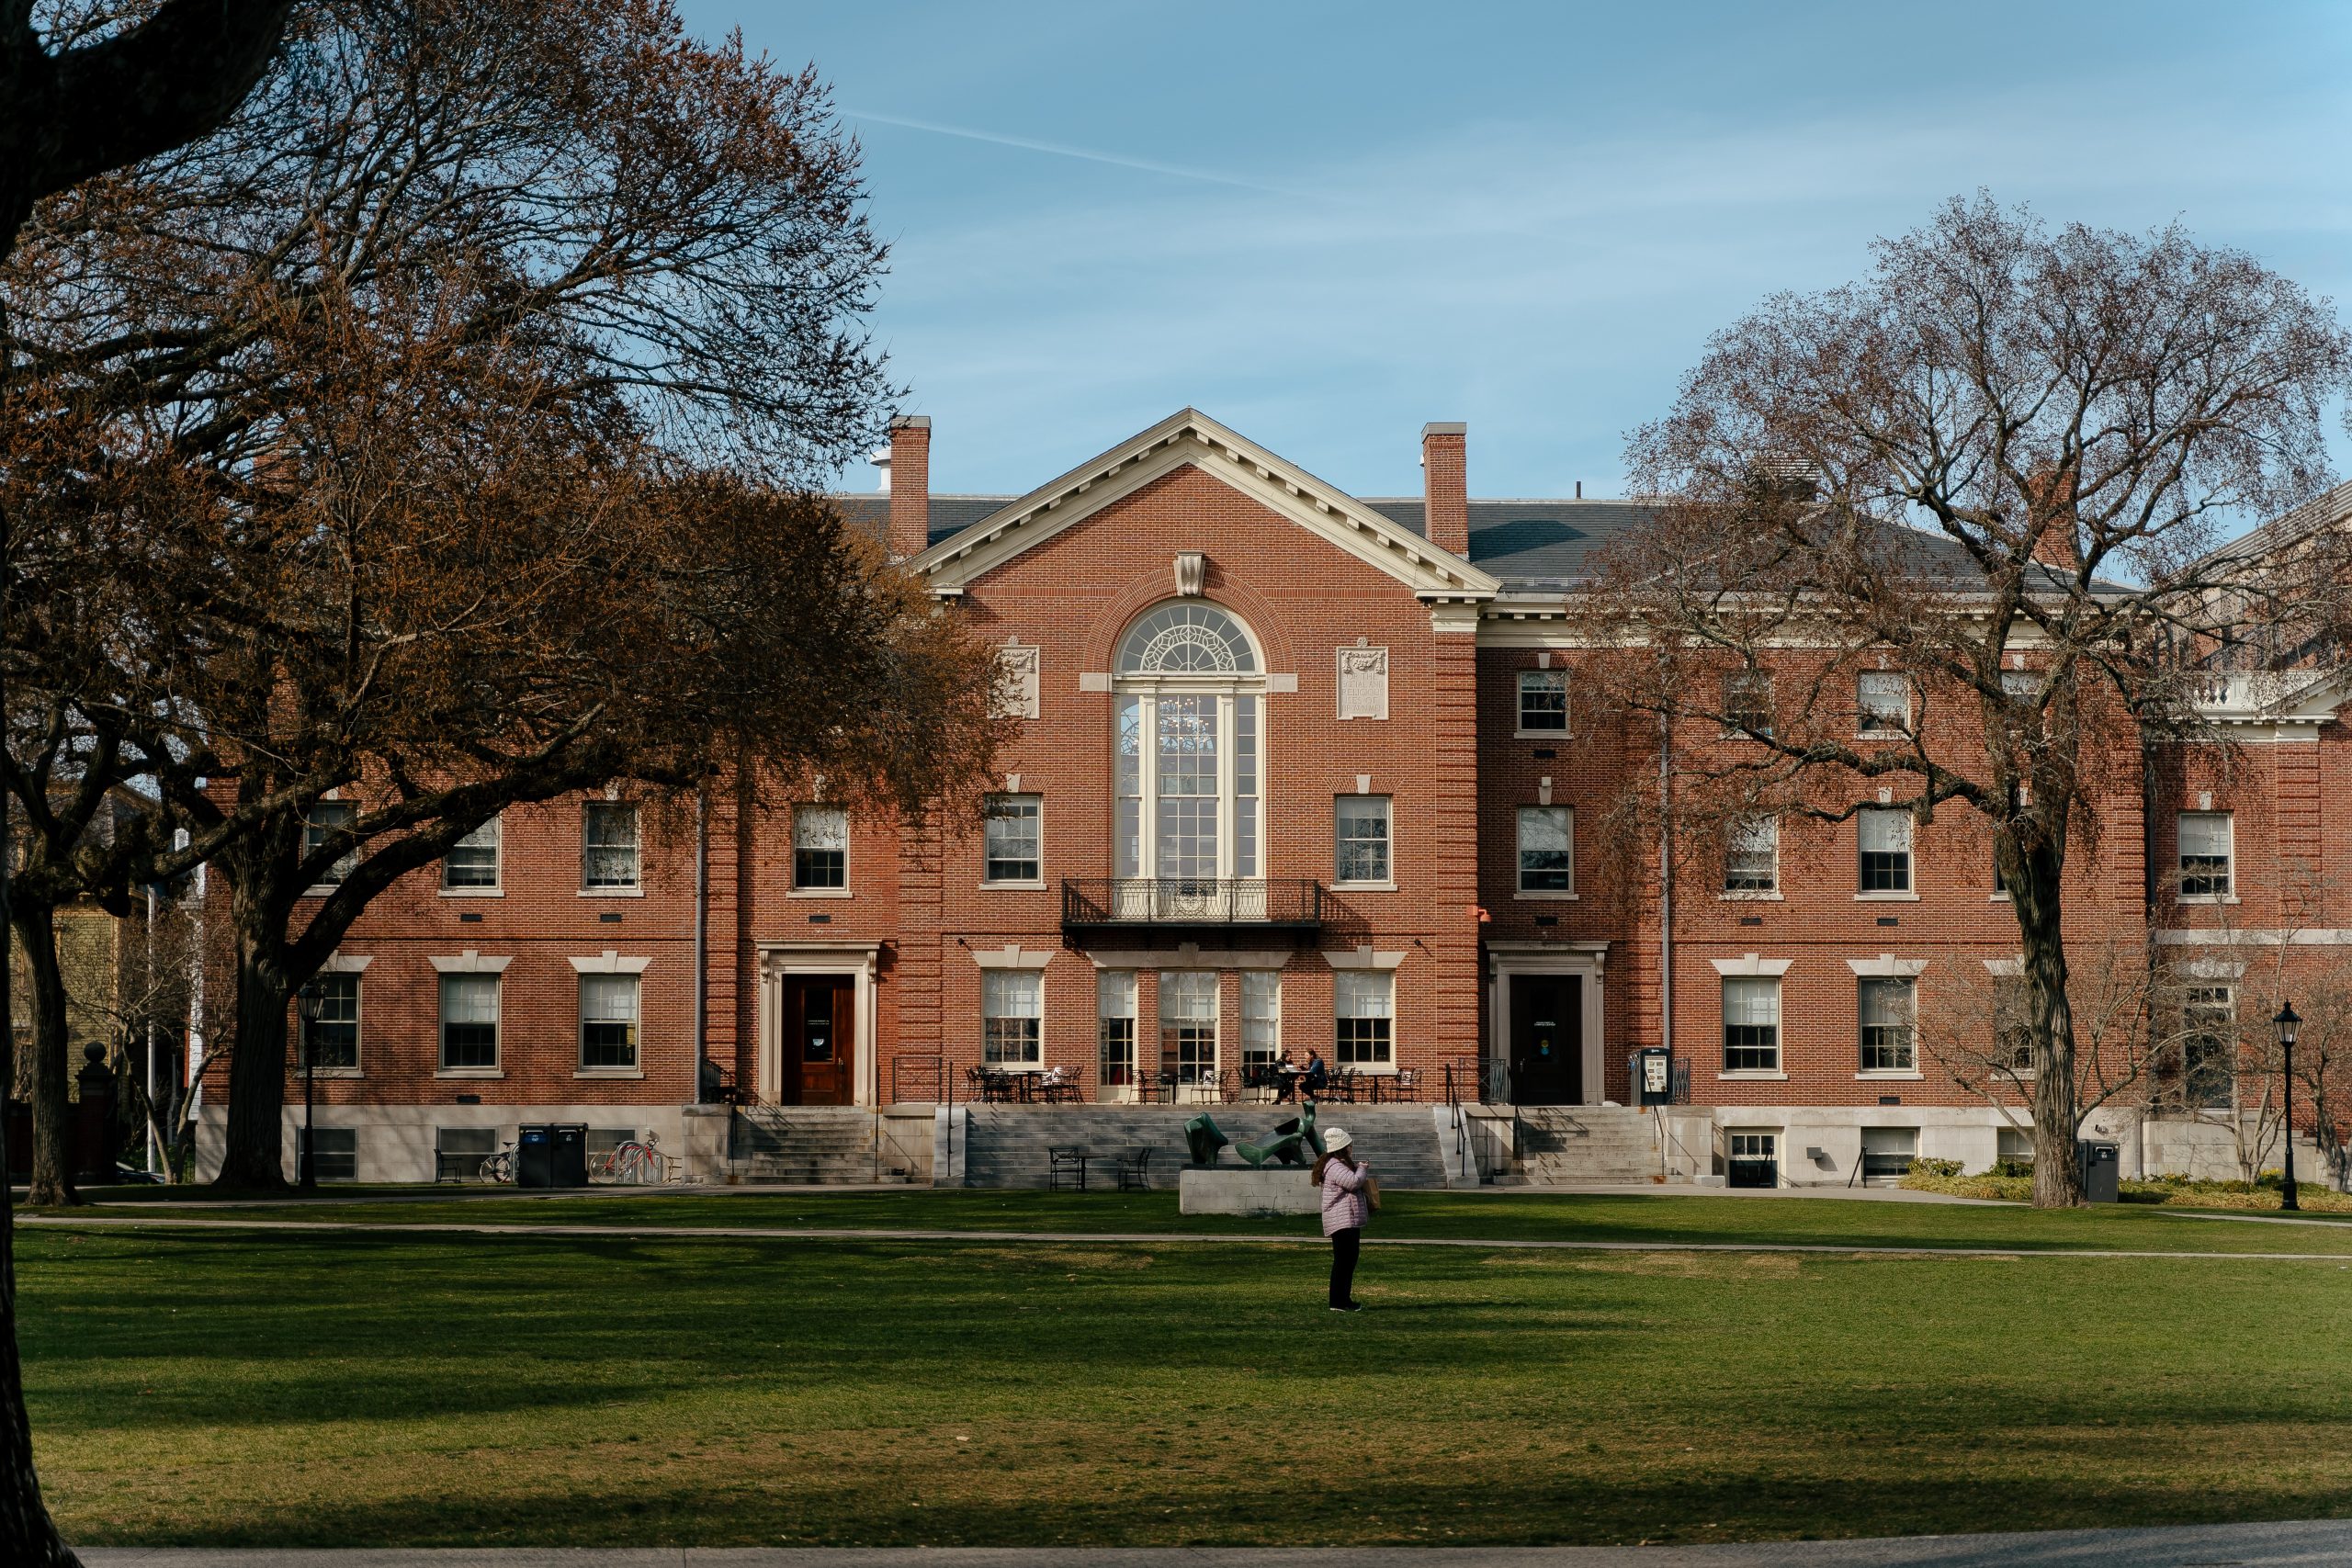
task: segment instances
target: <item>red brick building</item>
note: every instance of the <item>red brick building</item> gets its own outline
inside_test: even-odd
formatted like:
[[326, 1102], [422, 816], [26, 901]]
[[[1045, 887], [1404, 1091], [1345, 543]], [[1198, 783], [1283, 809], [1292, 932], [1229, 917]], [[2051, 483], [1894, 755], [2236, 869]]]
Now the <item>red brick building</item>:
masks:
[[[318, 1082], [323, 1174], [417, 1180], [541, 1121], [587, 1122], [600, 1143], [652, 1134], [707, 1179], [725, 1175], [729, 1100], [889, 1110], [967, 1100], [980, 1070], [1067, 1080], [1082, 1101], [1249, 1099], [1280, 1054], [1380, 1079], [1385, 1098], [1602, 1107], [1628, 1100], [1631, 1054], [1667, 1045], [1688, 1085], [1658, 1127], [1661, 1173], [1716, 1176], [1736, 1159], [1783, 1182], [1847, 1182], [1918, 1153], [1983, 1166], [2014, 1146], [2018, 1112], [1958, 1082], [1920, 1040], [2014, 968], [2017, 942], [1979, 824], [1954, 811], [1922, 828], [1871, 817], [1747, 843], [1709, 885], [1661, 881], [1656, 847], [1597, 842], [1602, 812], [1656, 758], [1581, 708], [1568, 612], [1598, 547], [1642, 517], [1623, 501], [1470, 499], [1462, 425], [1424, 428], [1422, 497], [1356, 498], [1189, 409], [1015, 498], [932, 492], [928, 420], [898, 421], [882, 493], [841, 500], [1001, 654], [1018, 728], [976, 833], [941, 838], [810, 802], [777, 818], [738, 813], [727, 800], [660, 830], [620, 797], [511, 811], [443, 867], [370, 908], [330, 967]], [[2116, 777], [2072, 904], [2087, 940], [2192, 953], [2231, 998], [2286, 956], [2333, 970], [2352, 936], [2352, 896], [2318, 874], [2351, 852], [2346, 748], [2337, 686], [2309, 673], [2219, 680], [2213, 705], [2250, 743], [2209, 756], [2152, 748], [2143, 777]], [[2216, 1135], [2145, 1132], [2154, 1100], [2140, 1093], [2094, 1118], [2127, 1144], [2126, 1168], [2211, 1160]]]

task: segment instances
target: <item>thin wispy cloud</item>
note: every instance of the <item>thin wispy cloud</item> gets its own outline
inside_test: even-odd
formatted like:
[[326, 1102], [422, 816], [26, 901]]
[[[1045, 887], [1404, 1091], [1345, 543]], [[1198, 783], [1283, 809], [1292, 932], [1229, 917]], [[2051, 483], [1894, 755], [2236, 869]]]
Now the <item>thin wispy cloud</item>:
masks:
[[1132, 157], [1050, 141], [865, 110], [845, 109], [842, 112], [851, 118], [1188, 180], [1285, 197], [1298, 194], [1274, 186], [1206, 169]]

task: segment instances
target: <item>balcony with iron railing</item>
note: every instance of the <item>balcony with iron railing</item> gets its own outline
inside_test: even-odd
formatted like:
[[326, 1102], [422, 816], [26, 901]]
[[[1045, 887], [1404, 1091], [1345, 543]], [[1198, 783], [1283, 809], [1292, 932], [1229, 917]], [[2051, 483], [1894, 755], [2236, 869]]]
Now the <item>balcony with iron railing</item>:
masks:
[[1119, 877], [1066, 879], [1063, 883], [1062, 925], [1066, 934], [1253, 928], [1304, 933], [1319, 932], [1326, 919], [1323, 886], [1312, 879], [1248, 879]]

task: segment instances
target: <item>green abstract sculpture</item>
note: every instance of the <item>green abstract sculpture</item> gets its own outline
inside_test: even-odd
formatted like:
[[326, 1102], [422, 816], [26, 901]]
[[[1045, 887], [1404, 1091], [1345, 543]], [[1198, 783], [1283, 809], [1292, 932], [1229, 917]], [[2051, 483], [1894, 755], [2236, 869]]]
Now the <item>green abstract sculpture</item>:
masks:
[[1198, 1168], [1214, 1167], [1219, 1150], [1231, 1143], [1209, 1115], [1204, 1112], [1186, 1122], [1183, 1127], [1193, 1165]]

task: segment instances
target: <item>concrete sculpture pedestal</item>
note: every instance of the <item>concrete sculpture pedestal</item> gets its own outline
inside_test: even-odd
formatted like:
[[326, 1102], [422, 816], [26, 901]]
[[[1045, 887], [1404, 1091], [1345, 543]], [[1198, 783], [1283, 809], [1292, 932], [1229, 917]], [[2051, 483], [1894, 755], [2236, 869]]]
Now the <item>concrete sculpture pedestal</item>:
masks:
[[1310, 1180], [1311, 1167], [1271, 1167], [1263, 1168], [1183, 1168], [1180, 1174], [1180, 1214], [1290, 1215], [1320, 1213], [1319, 1191]]

